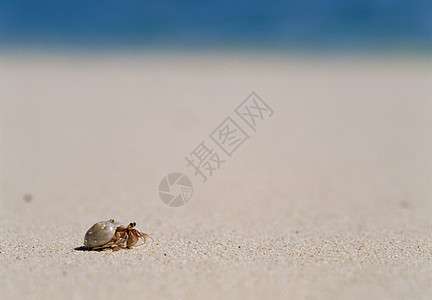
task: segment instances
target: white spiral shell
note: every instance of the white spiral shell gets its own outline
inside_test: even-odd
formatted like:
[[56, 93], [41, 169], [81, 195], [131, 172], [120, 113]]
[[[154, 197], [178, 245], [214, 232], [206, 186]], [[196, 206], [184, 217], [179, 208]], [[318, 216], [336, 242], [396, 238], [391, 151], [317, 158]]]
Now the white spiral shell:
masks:
[[97, 247], [102, 246], [106, 244], [112, 240], [116, 232], [117, 228], [126, 226], [123, 224], [115, 221], [111, 219], [112, 220], [106, 221], [101, 221], [96, 223], [86, 232], [84, 240], [84, 246], [90, 249]]

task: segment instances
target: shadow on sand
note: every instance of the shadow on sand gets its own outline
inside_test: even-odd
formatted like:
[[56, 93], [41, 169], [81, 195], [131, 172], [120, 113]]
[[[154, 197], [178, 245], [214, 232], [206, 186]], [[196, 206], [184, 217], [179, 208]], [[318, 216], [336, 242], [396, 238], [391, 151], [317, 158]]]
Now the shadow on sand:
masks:
[[74, 248], [75, 251], [93, 251], [88, 248], [84, 246], [82, 246]]

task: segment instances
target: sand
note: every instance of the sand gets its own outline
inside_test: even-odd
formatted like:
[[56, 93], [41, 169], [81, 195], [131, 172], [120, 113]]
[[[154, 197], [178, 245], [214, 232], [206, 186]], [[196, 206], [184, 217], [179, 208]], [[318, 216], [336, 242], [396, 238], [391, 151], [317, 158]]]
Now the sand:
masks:
[[[0, 219], [0, 290], [2, 299], [104, 299], [108, 298], [151, 299], [288, 299], [430, 299], [432, 295], [432, 69], [429, 57], [305, 57], [260, 55], [214, 54], [196, 55], [114, 54], [99, 56], [95, 54], [39, 55], [3, 54], [0, 59], [0, 156], [1, 170]], [[95, 252], [82, 250], [84, 233], [95, 222], [111, 218], [126, 222], [136, 221], [138, 229], [151, 235], [155, 240], [128, 250]], [[193, 181], [193, 196], [186, 205], [176, 208], [165, 205], [158, 197], [159, 181], [171, 172], [181, 172]], [[250, 136], [230, 157], [224, 156], [208, 136], [230, 115]], [[189, 167], [185, 159], [203, 140], [225, 160], [206, 182]], [[254, 90], [274, 111], [258, 122], [254, 131], [236, 118], [235, 109]]]

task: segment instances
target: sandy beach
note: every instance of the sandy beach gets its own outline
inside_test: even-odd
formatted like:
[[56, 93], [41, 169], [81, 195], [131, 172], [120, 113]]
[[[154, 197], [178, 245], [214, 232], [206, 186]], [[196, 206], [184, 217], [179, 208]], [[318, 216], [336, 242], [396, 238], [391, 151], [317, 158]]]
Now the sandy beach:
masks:
[[[62, 55], [3, 54], [0, 58], [0, 287], [2, 299], [105, 299], [109, 298], [156, 299], [431, 299], [432, 293], [432, 66], [430, 58], [402, 56], [326, 57], [214, 54], [191, 55], [120, 54], [94, 55]], [[128, 250], [95, 252], [82, 250], [84, 234], [95, 222], [112, 218], [124, 222], [136, 221], [138, 229], [152, 236], [154, 240]], [[175, 208], [163, 204], [157, 192], [163, 176], [174, 172], [185, 174], [193, 182], [193, 193], [187, 205]], [[210, 136], [228, 116], [235, 121], [248, 137], [230, 156], [219, 150]], [[225, 161], [205, 181], [185, 160], [204, 141]], [[254, 90], [271, 109], [272, 115], [264, 113], [252, 129], [234, 111]]]

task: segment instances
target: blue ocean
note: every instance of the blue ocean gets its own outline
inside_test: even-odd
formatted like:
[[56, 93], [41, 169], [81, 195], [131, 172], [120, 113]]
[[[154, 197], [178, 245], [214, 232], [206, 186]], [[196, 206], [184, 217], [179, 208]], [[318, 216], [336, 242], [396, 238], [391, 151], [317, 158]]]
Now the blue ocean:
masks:
[[0, 4], [0, 47], [19, 46], [26, 47], [46, 45], [57, 46], [67, 45], [79, 47], [103, 46], [108, 47], [136, 46], [141, 47], [175, 46], [180, 47], [273, 47], [277, 48], [304, 47], [319, 47], [342, 48], [357, 47], [377, 49], [385, 47], [395, 48], [432, 49], [432, 0], [342, 0], [266, 1], [250, 0], [230, 1], [226, 0], [212, 1], [187, 0], [183, 1], [149, 1], [127, 0], [84, 1], [2, 0]]

